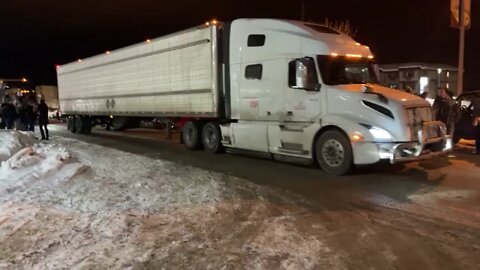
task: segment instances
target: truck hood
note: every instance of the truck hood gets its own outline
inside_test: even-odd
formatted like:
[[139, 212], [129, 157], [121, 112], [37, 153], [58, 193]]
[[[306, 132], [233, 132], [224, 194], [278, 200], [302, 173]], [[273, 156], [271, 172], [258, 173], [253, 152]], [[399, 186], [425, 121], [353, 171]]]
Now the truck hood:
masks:
[[[371, 88], [374, 92], [381, 94], [387, 98], [389, 102], [392, 102], [402, 106], [413, 106], [417, 107], [430, 106], [429, 102], [422, 98], [399, 90], [389, 88], [374, 84], [367, 84], [367, 86]], [[336, 89], [345, 91], [352, 92], [362, 93], [365, 85], [359, 84], [352, 84], [350, 85], [338, 85], [334, 86]], [[364, 94], [370, 96], [375, 96], [370, 94]]]

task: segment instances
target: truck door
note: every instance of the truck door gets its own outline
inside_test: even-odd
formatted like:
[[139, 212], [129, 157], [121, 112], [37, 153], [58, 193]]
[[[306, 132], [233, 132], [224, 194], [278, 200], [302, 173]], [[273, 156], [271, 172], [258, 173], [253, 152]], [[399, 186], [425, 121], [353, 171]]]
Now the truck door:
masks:
[[314, 59], [306, 56], [306, 58], [298, 59], [288, 62], [288, 85], [285, 89], [285, 95], [284, 104], [285, 112], [283, 121], [287, 123], [292, 122], [300, 122], [311, 123], [317, 120], [321, 112], [320, 103], [320, 87]]
[[289, 67], [286, 73], [288, 76], [288, 83], [284, 84], [283, 111], [277, 125], [270, 125], [268, 134], [269, 136], [269, 149], [272, 153], [292, 155], [302, 157], [310, 157], [311, 141], [312, 133], [314, 129], [321, 112], [321, 97], [320, 86], [314, 60], [313, 58], [302, 58], [284, 63]]

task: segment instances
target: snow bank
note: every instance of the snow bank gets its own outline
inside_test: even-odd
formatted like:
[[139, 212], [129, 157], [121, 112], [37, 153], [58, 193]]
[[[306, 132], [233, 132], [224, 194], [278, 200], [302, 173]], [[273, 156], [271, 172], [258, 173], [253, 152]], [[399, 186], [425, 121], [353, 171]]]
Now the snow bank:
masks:
[[[54, 144], [37, 144], [22, 149], [5, 161], [0, 164], [0, 193], [2, 188], [10, 190], [16, 186], [25, 185], [33, 181], [38, 180], [49, 182], [53, 180], [68, 180], [86, 168], [86, 166], [72, 158], [71, 154], [62, 146]], [[22, 135], [9, 137], [13, 138], [10, 142], [14, 141], [18, 137], [17, 146], [9, 149], [16, 149], [18, 145], [27, 144], [31, 143], [29, 136], [23, 137]]]
[[30, 132], [24, 132], [5, 130], [0, 130], [0, 162], [5, 161], [13, 155], [22, 149], [26, 147], [31, 146], [35, 143], [34, 133]]

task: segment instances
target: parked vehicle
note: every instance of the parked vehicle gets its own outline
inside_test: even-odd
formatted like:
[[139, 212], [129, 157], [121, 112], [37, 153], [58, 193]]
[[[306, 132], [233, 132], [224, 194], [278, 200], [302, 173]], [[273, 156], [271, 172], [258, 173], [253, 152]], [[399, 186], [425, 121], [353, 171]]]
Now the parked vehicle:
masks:
[[145, 118], [168, 119], [181, 127], [183, 144], [190, 149], [204, 148], [208, 152], [221, 153], [225, 148], [260, 153], [277, 160], [306, 163], [318, 163], [322, 169], [331, 174], [345, 174], [355, 165], [373, 164], [385, 159], [395, 163], [423, 159], [442, 154], [451, 148], [443, 123], [432, 121], [431, 106], [422, 98], [378, 85], [372, 54], [367, 46], [362, 45], [347, 36], [327, 27], [303, 22], [271, 19], [239, 19], [230, 23], [210, 22], [198, 27], [58, 67], [59, 98], [62, 115], [68, 115], [68, 127], [71, 132], [89, 133], [93, 124], [109, 122], [121, 128]]
[[456, 102], [460, 105], [462, 112], [462, 116], [458, 123], [456, 124], [455, 131], [453, 138], [454, 143], [456, 143], [462, 139], [475, 140], [475, 134], [476, 130], [472, 123], [473, 121], [473, 112], [472, 99], [475, 97], [480, 97], [480, 90], [476, 91], [471, 91], [462, 93], [461, 95], [457, 97]]

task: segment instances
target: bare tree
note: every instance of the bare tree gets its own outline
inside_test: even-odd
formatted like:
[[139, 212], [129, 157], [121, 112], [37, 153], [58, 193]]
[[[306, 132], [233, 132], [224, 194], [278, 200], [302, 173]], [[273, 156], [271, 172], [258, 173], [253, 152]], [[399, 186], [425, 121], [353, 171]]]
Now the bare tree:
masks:
[[348, 20], [344, 21], [332, 21], [327, 18], [326, 18], [324, 22], [319, 24], [333, 29], [338, 31], [339, 32], [347, 35], [353, 38], [357, 35], [358, 31], [357, 27], [352, 26], [350, 22]]

